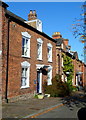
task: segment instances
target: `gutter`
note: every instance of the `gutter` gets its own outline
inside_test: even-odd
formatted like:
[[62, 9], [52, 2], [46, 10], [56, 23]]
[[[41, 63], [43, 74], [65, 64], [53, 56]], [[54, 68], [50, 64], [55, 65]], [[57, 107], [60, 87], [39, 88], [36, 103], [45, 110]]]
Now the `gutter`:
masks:
[[7, 15], [5, 16], [9, 18], [10, 17], [12, 21], [14, 21], [28, 29], [29, 29], [37, 33], [38, 34], [43, 35], [41, 36], [45, 37], [50, 40], [54, 42], [55, 44], [56, 42], [56, 40], [55, 40], [43, 32], [38, 31], [38, 30], [31, 26], [26, 23], [25, 24], [25, 20], [11, 12], [7, 10], [5, 15]]
[[8, 76], [9, 64], [9, 29], [10, 19], [8, 17], [8, 24], [7, 35], [8, 33], [7, 42], [7, 59], [6, 64], [7, 62], [6, 71], [6, 86], [5, 91], [6, 89], [5, 94], [5, 102], [8, 103]]

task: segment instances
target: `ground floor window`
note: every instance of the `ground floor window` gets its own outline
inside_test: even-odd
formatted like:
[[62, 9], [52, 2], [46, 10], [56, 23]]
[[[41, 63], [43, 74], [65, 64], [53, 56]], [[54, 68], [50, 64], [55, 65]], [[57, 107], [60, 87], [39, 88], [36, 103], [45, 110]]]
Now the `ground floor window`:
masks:
[[26, 62], [21, 63], [22, 67], [21, 80], [21, 88], [26, 88], [30, 86], [29, 83], [30, 71], [30, 64], [29, 63], [25, 61]]
[[48, 69], [47, 78], [47, 85], [52, 85], [52, 67], [51, 65]]

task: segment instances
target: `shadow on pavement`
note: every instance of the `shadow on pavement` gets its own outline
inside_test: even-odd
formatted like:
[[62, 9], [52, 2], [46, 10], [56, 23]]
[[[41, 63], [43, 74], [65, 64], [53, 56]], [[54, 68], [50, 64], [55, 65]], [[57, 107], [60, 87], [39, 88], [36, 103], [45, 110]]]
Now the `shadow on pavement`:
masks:
[[69, 107], [70, 110], [73, 110], [75, 105], [77, 107], [79, 108], [84, 107], [86, 107], [86, 94], [83, 93], [85, 92], [76, 92], [70, 96], [68, 96], [64, 98], [62, 98], [62, 103], [68, 107]]

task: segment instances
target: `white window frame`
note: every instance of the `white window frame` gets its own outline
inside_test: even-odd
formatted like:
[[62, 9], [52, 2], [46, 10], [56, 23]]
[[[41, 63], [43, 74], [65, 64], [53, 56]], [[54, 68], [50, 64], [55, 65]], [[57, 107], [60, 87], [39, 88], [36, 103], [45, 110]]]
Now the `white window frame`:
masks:
[[62, 50], [64, 47], [63, 42], [61, 45]]
[[47, 85], [52, 85], [52, 66], [50, 66], [48, 67], [47, 80]]
[[[25, 61], [21, 63], [22, 69], [24, 69], [24, 73], [25, 74], [21, 74], [21, 90], [22, 88], [26, 88], [30, 87], [30, 63], [29, 63], [26, 61]], [[22, 81], [24, 77], [26, 80], [26, 85], [22, 85]], [[25, 71], [26, 70], [27, 68], [27, 71]], [[27, 72], [27, 73], [26, 74], [26, 72]]]
[[[53, 47], [51, 43], [49, 43], [47, 44], [47, 48], [48, 54], [47, 52], [48, 62], [52, 62], [52, 47]], [[48, 50], [49, 50], [49, 51], [48, 52]]]
[[63, 56], [62, 58], [62, 67], [64, 67], [64, 63], [63, 65], [64, 61]]
[[[39, 89], [39, 93], [42, 93], [42, 71], [40, 71], [40, 78], [39, 87], [40, 85]], [[44, 65], [42, 64], [36, 64], [36, 68], [38, 72], [39, 70], [39, 69], [44, 67]]]
[[[26, 57], [30, 58], [30, 41], [31, 35], [27, 33], [29, 32], [21, 32], [22, 35], [22, 57]], [[23, 39], [25, 41], [23, 46]], [[27, 41], [29, 42], [26, 42]], [[24, 51], [23, 50], [24, 48]], [[24, 52], [24, 55], [23, 53]]]
[[[40, 38], [38, 38], [37, 41], [37, 60], [42, 60], [42, 50], [43, 40]], [[38, 44], [40, 47], [38, 51]]]

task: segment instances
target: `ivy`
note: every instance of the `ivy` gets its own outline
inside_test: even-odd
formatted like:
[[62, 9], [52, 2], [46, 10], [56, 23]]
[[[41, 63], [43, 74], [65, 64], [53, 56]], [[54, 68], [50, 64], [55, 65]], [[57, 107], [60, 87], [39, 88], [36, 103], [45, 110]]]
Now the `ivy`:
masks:
[[[74, 66], [72, 62], [72, 60], [69, 56], [65, 55], [63, 55], [63, 62], [64, 68], [63, 66], [63, 71], [67, 77], [67, 83], [70, 85], [72, 85], [72, 80], [73, 76]], [[66, 73], [69, 72], [69, 74]]]

